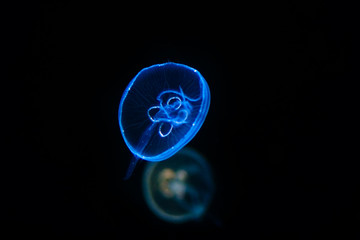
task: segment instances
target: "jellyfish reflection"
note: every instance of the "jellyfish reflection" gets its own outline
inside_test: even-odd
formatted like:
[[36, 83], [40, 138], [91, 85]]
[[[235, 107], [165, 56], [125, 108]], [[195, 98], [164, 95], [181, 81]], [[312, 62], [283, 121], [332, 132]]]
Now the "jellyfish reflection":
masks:
[[166, 161], [150, 163], [146, 166], [143, 178], [143, 190], [146, 202], [154, 214], [160, 218], [169, 222], [180, 223], [201, 218], [206, 211], [211, 201], [214, 191], [214, 185], [212, 176], [209, 165], [204, 158], [196, 151], [190, 148], [184, 148], [175, 155]]

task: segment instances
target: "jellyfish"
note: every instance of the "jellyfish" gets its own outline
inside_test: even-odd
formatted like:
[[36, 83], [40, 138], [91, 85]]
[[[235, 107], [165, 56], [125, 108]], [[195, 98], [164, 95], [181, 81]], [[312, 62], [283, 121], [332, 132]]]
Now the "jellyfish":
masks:
[[152, 212], [159, 218], [168, 222], [177, 223], [182, 223], [193, 220], [200, 220], [206, 212], [212, 199], [214, 192], [214, 183], [210, 168], [204, 157], [192, 148], [186, 147], [166, 161], [149, 163], [146, 165], [143, 176], [143, 192], [146, 203]]
[[210, 103], [210, 91], [207, 83], [199, 71], [183, 64], [169, 62], [162, 64], [158, 64], [142, 69], [132, 80], [126, 88], [121, 98], [118, 115], [120, 129], [124, 140], [127, 146], [133, 154], [133, 157], [125, 177], [125, 179], [130, 177], [139, 159], [154, 162], [161, 161], [169, 158], [181, 149], [190, 141], [191, 141], [200, 129], [207, 115]]

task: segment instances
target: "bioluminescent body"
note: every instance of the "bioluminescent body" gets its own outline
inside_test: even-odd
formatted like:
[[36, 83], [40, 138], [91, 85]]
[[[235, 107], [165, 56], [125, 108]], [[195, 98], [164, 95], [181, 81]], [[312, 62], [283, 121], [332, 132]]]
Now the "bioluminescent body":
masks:
[[201, 155], [191, 148], [185, 148], [167, 160], [162, 162], [150, 163], [146, 166], [143, 177], [143, 191], [146, 202], [153, 213], [160, 218], [166, 221], [176, 223], [180, 223], [192, 220], [200, 219], [206, 211], [212, 199], [214, 191], [214, 187], [213, 178], [209, 167], [206, 161]]
[[204, 121], [208, 111], [210, 103], [210, 93], [208, 85], [202, 75], [195, 69], [185, 65], [176, 63], [169, 62], [167, 63], [154, 65], [141, 70], [128, 85], [122, 96], [119, 108], [119, 123], [122, 135], [128, 147], [134, 155], [134, 157], [130, 165], [126, 178], [130, 176], [135, 166], [138, 159], [142, 159], [155, 162], [165, 160], [173, 155], [182, 148], [194, 137], [201, 127]]

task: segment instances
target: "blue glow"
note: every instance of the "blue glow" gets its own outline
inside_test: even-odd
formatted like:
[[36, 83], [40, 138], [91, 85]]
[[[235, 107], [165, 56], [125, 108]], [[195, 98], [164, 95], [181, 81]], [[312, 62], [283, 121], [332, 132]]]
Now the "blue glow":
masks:
[[151, 211], [159, 218], [169, 222], [178, 223], [183, 223], [192, 220], [197, 220], [203, 217], [207, 211], [212, 199], [215, 189], [212, 174], [209, 166], [205, 158], [195, 150], [185, 147], [166, 161], [161, 162], [149, 163], [146, 166], [143, 177], [143, 191], [146, 202]]
[[126, 144], [134, 156], [127, 175], [130, 175], [138, 160], [142, 159], [155, 162], [164, 160], [172, 156], [182, 148], [194, 137], [201, 127], [206, 117], [210, 103], [210, 93], [208, 85], [202, 75], [195, 69], [185, 65], [171, 62], [161, 64], [157, 64], [141, 70], [128, 85], [122, 96], [119, 108], [119, 123], [122, 135]]

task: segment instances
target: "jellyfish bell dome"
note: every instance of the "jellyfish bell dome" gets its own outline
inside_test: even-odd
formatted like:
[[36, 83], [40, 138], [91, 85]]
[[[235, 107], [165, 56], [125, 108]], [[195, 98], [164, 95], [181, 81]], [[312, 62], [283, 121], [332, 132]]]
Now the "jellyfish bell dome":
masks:
[[120, 102], [118, 119], [122, 135], [127, 146], [136, 157], [149, 161], [161, 161], [170, 157], [182, 148], [194, 137], [201, 127], [206, 117], [210, 103], [210, 91], [207, 83], [201, 74], [195, 69], [183, 64], [169, 62], [162, 64], [157, 64], [143, 69], [134, 77], [125, 90]]
[[181, 223], [202, 218], [207, 211], [212, 199], [214, 192], [214, 183], [210, 167], [205, 158], [194, 149], [186, 147], [181, 150], [169, 159], [165, 161], [148, 163], [145, 168], [143, 176], [143, 192], [146, 203], [152, 212], [159, 218], [168, 222], [177, 223]]

